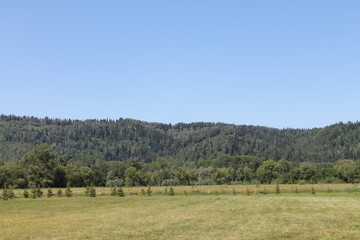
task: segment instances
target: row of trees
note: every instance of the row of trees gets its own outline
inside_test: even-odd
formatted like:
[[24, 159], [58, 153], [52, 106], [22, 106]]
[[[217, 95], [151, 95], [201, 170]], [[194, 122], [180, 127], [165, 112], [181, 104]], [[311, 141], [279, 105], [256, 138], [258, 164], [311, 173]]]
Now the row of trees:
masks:
[[18, 188], [27, 188], [31, 186], [48, 187], [63, 187], [70, 185], [74, 187], [97, 186], [119, 187], [126, 186], [164, 186], [187, 185], [234, 184], [281, 183], [333, 183], [342, 182], [351, 183], [360, 181], [360, 160], [338, 160], [334, 163], [315, 163], [311, 162], [295, 163], [284, 159], [276, 160], [268, 160], [251, 156], [235, 156], [225, 155], [209, 160], [187, 161], [158, 157], [155, 161], [148, 163], [134, 159], [127, 161], [102, 161], [90, 155], [76, 162], [69, 161], [67, 157], [56, 155], [49, 144], [41, 144], [25, 155], [21, 161], [3, 163], [0, 167], [0, 187], [11, 186]]

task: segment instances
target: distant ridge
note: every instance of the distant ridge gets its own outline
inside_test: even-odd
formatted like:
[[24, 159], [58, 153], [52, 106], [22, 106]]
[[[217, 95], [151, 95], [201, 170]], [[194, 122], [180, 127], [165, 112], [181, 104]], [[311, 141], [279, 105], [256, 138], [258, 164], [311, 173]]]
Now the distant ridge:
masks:
[[135, 158], [145, 162], [151, 162], [159, 156], [175, 159], [181, 159], [189, 161], [197, 161], [201, 159], [212, 159], [222, 154], [237, 155], [249, 155], [269, 159], [285, 159], [296, 162], [310, 161], [315, 162], [333, 162], [340, 159], [360, 159], [360, 122], [337, 123], [323, 128], [303, 129], [279, 129], [266, 127], [203, 122], [170, 124], [154, 123], [131, 119], [105, 120], [83, 120], [55, 119], [8, 115], [0, 115], [0, 161], [16, 161], [20, 159], [37, 144], [48, 143], [54, 147], [55, 152], [66, 155], [74, 161], [79, 161], [84, 155], [91, 155], [106, 161], [126, 161]]

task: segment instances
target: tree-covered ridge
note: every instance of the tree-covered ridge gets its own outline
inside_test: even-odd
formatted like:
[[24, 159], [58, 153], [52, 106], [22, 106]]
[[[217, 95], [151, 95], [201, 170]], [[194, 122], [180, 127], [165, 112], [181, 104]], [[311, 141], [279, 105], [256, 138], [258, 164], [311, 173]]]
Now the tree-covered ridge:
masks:
[[293, 162], [334, 162], [340, 159], [360, 159], [360, 123], [339, 123], [324, 128], [306, 129], [278, 129], [256, 126], [237, 125], [218, 123], [180, 123], [176, 125], [146, 122], [130, 119], [106, 120], [67, 120], [43, 118], [10, 116], [0, 115], [0, 161], [13, 161], [19, 160], [36, 145], [44, 143], [50, 144], [57, 155], [66, 155], [70, 159], [76, 162], [90, 155], [98, 159], [108, 161], [127, 161], [133, 159], [138, 159], [144, 162], [153, 162], [158, 156], [173, 159], [178, 159], [195, 162], [204, 159], [213, 159], [223, 154], [234, 155], [248, 155], [266, 159], [278, 160], [283, 158]]

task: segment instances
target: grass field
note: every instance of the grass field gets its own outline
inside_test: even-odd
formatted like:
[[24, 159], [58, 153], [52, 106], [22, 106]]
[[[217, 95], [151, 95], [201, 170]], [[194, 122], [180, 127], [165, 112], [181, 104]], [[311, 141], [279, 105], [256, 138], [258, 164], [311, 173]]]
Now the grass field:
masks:
[[[106, 195], [100, 195], [111, 191], [105, 188], [97, 189], [99, 195], [95, 198], [80, 196], [84, 189], [73, 189], [80, 194], [70, 198], [62, 197], [31, 199], [17, 198], [7, 201], [0, 201], [0, 222], [1, 230], [0, 239], [360, 239], [360, 193], [356, 192], [349, 194], [343, 190], [352, 186], [340, 185], [281, 185], [282, 193], [278, 195], [274, 194], [258, 194], [265, 186], [251, 186], [252, 193], [249, 197], [245, 192], [250, 186], [219, 186], [175, 187], [175, 196], [159, 195], [164, 188], [153, 188], [154, 196], [128, 195], [124, 198]], [[141, 191], [141, 188], [124, 188], [126, 193]], [[267, 185], [268, 192], [274, 192], [275, 185]], [[310, 190], [313, 186], [316, 190], [316, 194], [311, 194]], [[183, 191], [194, 192], [184, 196]], [[238, 194], [231, 194], [234, 188]], [[212, 194], [202, 194], [210, 191]], [[299, 193], [294, 192], [297, 187]]]

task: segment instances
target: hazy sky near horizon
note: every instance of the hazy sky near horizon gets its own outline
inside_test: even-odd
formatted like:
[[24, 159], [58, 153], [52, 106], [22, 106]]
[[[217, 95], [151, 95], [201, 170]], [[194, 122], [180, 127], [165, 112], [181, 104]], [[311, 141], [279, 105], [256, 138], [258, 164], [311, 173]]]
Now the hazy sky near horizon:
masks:
[[179, 1], [71, 1], [4, 1], [0, 3], [0, 70], [1, 102], [0, 113], [41, 117], [81, 119], [130, 118], [154, 122], [170, 123], [203, 121], [266, 126], [280, 128], [304, 128], [321, 127], [341, 121], [360, 121], [360, 30], [360, 1], [307, 0], [303, 1], [264, 0], [232, 1], [191, 0]]

